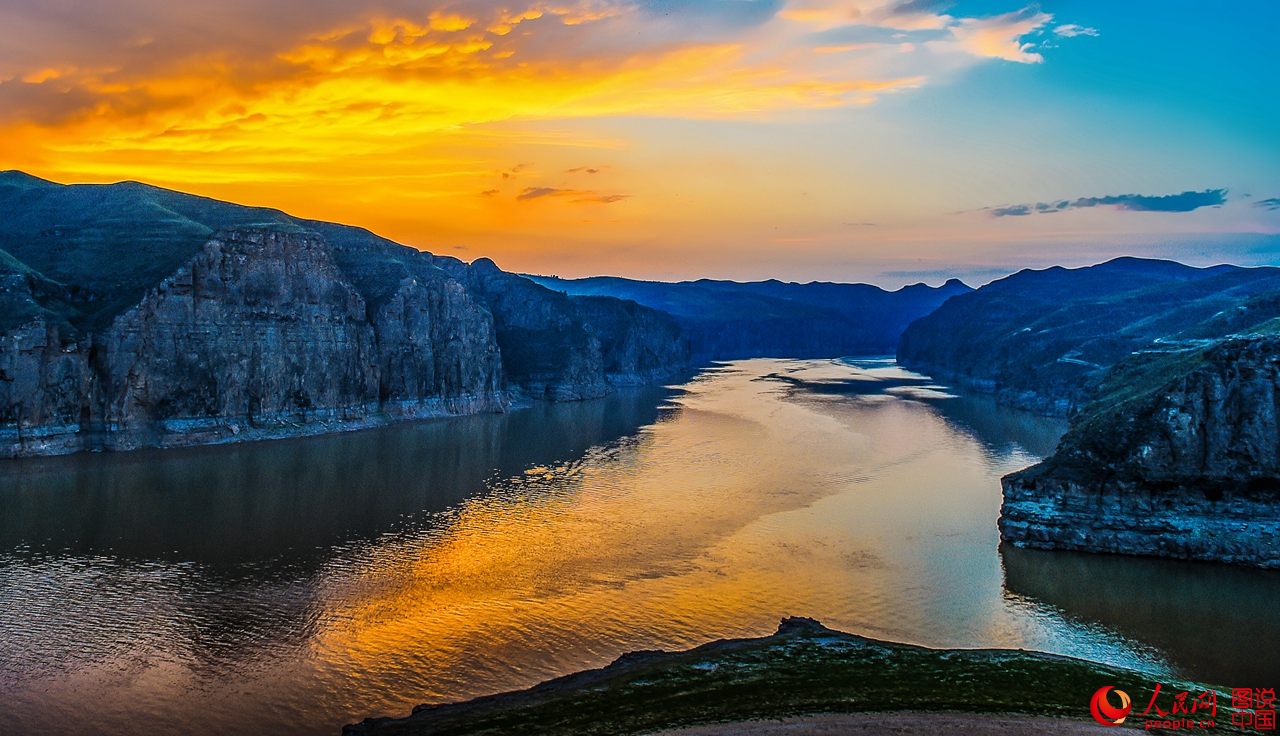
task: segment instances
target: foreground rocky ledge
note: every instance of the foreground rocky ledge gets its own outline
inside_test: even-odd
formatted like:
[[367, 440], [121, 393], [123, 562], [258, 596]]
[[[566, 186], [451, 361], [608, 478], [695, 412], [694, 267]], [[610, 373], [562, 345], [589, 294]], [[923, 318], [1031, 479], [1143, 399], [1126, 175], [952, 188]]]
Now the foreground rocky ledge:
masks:
[[1111, 370], [1096, 399], [1075, 416], [1056, 453], [1042, 463], [1003, 478], [1004, 498], [1000, 527], [1002, 538], [1017, 547], [1131, 554], [1208, 561], [1280, 570], [1280, 336], [1258, 335], [1227, 339], [1201, 350], [1135, 355]]
[[[1107, 684], [1132, 692], [1150, 692], [1152, 680], [1139, 673], [1071, 658], [1017, 650], [939, 650], [873, 640], [828, 629], [812, 619], [789, 618], [769, 637], [713, 642], [685, 652], [637, 652], [624, 655], [609, 666], [552, 680], [527, 690], [496, 695], [454, 704], [417, 707], [409, 717], [368, 719], [343, 729], [348, 736], [363, 734], [639, 734], [711, 724], [740, 724], [696, 733], [738, 733], [755, 731], [746, 721], [818, 714], [948, 712], [960, 723], [984, 723], [983, 714], [1018, 714], [1036, 717], [1022, 724], [1030, 730], [989, 731], [993, 733], [1087, 733], [1081, 726], [1089, 724], [1088, 697]], [[788, 733], [823, 733], [817, 720], [804, 724]], [[1178, 688], [1204, 690], [1204, 686], [1177, 682]], [[902, 724], [890, 718], [877, 721], [878, 725]]]

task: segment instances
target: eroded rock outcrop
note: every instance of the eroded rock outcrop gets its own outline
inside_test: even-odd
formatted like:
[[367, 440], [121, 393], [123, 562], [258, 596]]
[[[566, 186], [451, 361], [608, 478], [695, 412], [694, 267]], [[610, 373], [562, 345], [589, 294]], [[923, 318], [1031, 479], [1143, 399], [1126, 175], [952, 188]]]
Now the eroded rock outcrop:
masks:
[[371, 425], [400, 418], [503, 409], [507, 403], [490, 315], [459, 284], [446, 278], [430, 284], [406, 277], [380, 309], [373, 310], [337, 267], [328, 244], [317, 236], [261, 230], [228, 231], [208, 242], [193, 258], [105, 326], [69, 342], [41, 316], [5, 335], [3, 401], [5, 423], [1, 453], [11, 455], [190, 444], [310, 433]]
[[1280, 336], [1261, 336], [1229, 338], [1203, 350], [1137, 355], [1116, 366], [1103, 382], [1097, 398], [1076, 415], [1056, 454], [1043, 462], [1003, 479], [1004, 499], [1000, 524], [1002, 539], [1018, 547], [1082, 550], [1214, 561], [1270, 568], [1280, 567]]
[[34, 316], [27, 322], [0, 332], [0, 457], [28, 454], [60, 454], [78, 449], [82, 401], [87, 392], [88, 372], [84, 353], [75, 341], [65, 342], [61, 331], [44, 316]]
[[400, 245], [360, 228], [292, 217], [276, 210], [246, 207], [134, 183], [64, 186], [14, 172], [0, 172], [0, 457], [207, 443], [336, 431], [408, 418], [499, 410], [526, 399], [573, 399], [603, 396], [615, 386], [662, 378], [685, 367], [689, 352], [677, 326], [660, 313], [623, 300], [570, 298], [503, 271], [485, 258], [471, 265]]
[[469, 265], [451, 258], [436, 258], [437, 262], [483, 298], [493, 314], [505, 372], [513, 385], [529, 398], [562, 400], [591, 398], [606, 395], [612, 386], [645, 383], [670, 374], [673, 366], [682, 366], [689, 361], [689, 347], [675, 321], [667, 315], [629, 301], [603, 297], [576, 297], [553, 291], [526, 278], [500, 270], [490, 259], [480, 259]]

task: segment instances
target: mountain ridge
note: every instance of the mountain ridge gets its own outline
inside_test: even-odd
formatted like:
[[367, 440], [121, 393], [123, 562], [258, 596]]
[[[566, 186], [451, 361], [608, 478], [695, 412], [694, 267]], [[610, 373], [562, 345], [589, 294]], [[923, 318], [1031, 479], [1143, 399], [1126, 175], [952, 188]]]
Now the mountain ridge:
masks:
[[775, 279], [750, 282], [704, 279], [676, 282], [647, 281], [608, 276], [567, 279], [549, 276], [528, 276], [543, 286], [574, 295], [605, 295], [628, 300], [671, 314], [690, 338], [695, 356], [705, 359], [729, 359], [749, 357], [833, 357], [852, 354], [885, 354], [893, 351], [902, 330], [913, 320], [929, 312], [953, 295], [971, 290], [958, 279], [951, 279], [937, 288], [915, 283], [892, 291], [873, 285], [815, 281], [806, 283], [786, 282]]
[[1199, 268], [1171, 261], [1126, 257], [1078, 269], [1053, 268], [1021, 271], [954, 298], [906, 328], [898, 344], [898, 359], [907, 367], [989, 393], [1006, 403], [1063, 416], [1084, 402], [1109, 368], [1136, 350], [1224, 336], [1229, 328], [1245, 330], [1280, 315], [1280, 268], [1222, 265]]
[[142, 184], [60, 185], [16, 172], [0, 175], [0, 425], [0, 456], [223, 442], [350, 429], [414, 417], [501, 410], [529, 399], [580, 399], [606, 395], [616, 386], [652, 381], [683, 369], [688, 363], [687, 347], [677, 325], [664, 314], [615, 300], [604, 302], [567, 297], [484, 263], [477, 267], [395, 243], [362, 228], [292, 217], [278, 210], [243, 206]]

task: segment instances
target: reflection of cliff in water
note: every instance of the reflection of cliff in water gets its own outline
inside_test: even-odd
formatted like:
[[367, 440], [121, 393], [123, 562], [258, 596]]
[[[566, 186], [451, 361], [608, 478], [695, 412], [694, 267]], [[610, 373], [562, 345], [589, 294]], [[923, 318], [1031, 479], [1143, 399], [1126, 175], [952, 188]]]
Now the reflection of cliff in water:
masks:
[[950, 388], [937, 384], [931, 377], [901, 368], [891, 359], [845, 357], [836, 362], [857, 370], [853, 375], [827, 375], [815, 380], [788, 374], [809, 369], [811, 364], [797, 363], [784, 370], [769, 374], [765, 379], [780, 381], [814, 396], [863, 397], [881, 400], [891, 395], [899, 399], [919, 402], [929, 406], [955, 429], [980, 444], [988, 458], [997, 459], [1019, 452], [1040, 458], [1052, 454], [1066, 428], [1066, 421], [1002, 405], [985, 395], [955, 395]]
[[1003, 457], [1020, 448], [1027, 453], [1041, 458], [1052, 453], [1066, 428], [1065, 423], [1023, 410], [1003, 406], [986, 396], [966, 395], [929, 401], [930, 405], [953, 426], [972, 437], [981, 444], [985, 452], [992, 457]]
[[1124, 635], [1164, 650], [1181, 675], [1230, 687], [1264, 687], [1280, 685], [1280, 633], [1275, 625], [1280, 611], [1280, 576], [1271, 571], [1136, 557], [1015, 549], [1006, 545], [1002, 547], [1006, 594], [1029, 597], [1061, 610], [1067, 617], [1112, 628]]
[[322, 549], [354, 539], [374, 537], [404, 526], [410, 518], [440, 511], [486, 489], [487, 482], [522, 472], [526, 467], [576, 461], [589, 447], [612, 442], [657, 419], [665, 391], [659, 387], [623, 391], [602, 400], [556, 404], [541, 403], [509, 414], [463, 417], [337, 435], [232, 446], [9, 461], [0, 480], [0, 549], [48, 554], [102, 554], [124, 559], [178, 559], [216, 565], [272, 560], [273, 566], [314, 556]]
[[[110, 621], [117, 637], [145, 651], [157, 626], [165, 631], [161, 647], [183, 641], [184, 664], [197, 677], [240, 665], [254, 652], [304, 646], [313, 637], [327, 599], [371, 556], [390, 556], [446, 521], [433, 516], [485, 492], [499, 498], [514, 485], [502, 482], [534, 467], [577, 463], [591, 447], [615, 443], [658, 419], [663, 388], [625, 390], [601, 400], [535, 406], [503, 415], [478, 415], [343, 434], [241, 445], [10, 461], [0, 484], [0, 588], [46, 592], [13, 616], [36, 616], [48, 630], [66, 629], [62, 636], [43, 636], [36, 647], [9, 648], [0, 639], [0, 690], [46, 667], [83, 666], [114, 655], [86, 644], [62, 648], [83, 638], [73, 632], [85, 621]], [[0, 611], [0, 628], [21, 626]]]

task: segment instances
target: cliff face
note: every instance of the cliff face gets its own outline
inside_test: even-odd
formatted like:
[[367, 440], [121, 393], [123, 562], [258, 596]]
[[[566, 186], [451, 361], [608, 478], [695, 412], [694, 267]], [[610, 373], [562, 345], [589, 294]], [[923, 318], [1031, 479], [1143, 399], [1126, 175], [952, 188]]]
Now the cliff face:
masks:
[[689, 347], [678, 325], [666, 315], [634, 303], [611, 298], [573, 297], [546, 288], [528, 279], [502, 271], [488, 259], [481, 259], [468, 266], [453, 259], [436, 259], [484, 299], [494, 317], [504, 368], [511, 382], [527, 396], [537, 399], [582, 399], [605, 395], [613, 385], [630, 385], [652, 381], [672, 373], [672, 369], [689, 363]]
[[490, 316], [454, 281], [442, 279], [434, 283], [405, 278], [382, 307], [374, 311], [338, 269], [329, 245], [320, 237], [265, 231], [232, 231], [209, 241], [194, 257], [103, 328], [71, 340], [40, 317], [4, 335], [5, 380], [0, 383], [1, 454], [12, 455], [189, 444], [308, 433], [375, 424], [397, 418], [500, 409], [507, 405]]
[[689, 355], [689, 344], [677, 324], [667, 315], [632, 302], [606, 297], [571, 297], [570, 303], [600, 355], [605, 378], [612, 385], [638, 385], [651, 382], [670, 374], [668, 366], [686, 363]]
[[912, 323], [902, 335], [898, 350], [899, 361], [908, 367], [966, 387], [992, 393], [1002, 402], [1050, 414], [1065, 415], [1088, 400], [1108, 369], [1138, 349], [1175, 344], [1192, 344], [1243, 332], [1280, 315], [1280, 269], [1223, 266], [1199, 269], [1172, 262], [1124, 258], [1082, 269], [1055, 268], [1020, 272], [949, 300], [936, 311]]
[[193, 444], [324, 432], [439, 414], [499, 410], [522, 398], [573, 399], [603, 396], [615, 385], [655, 380], [686, 366], [688, 349], [675, 324], [658, 312], [615, 299], [591, 301], [567, 297], [499, 269], [485, 258], [473, 265], [404, 247], [360, 228], [294, 218], [279, 211], [241, 206], [134, 183], [63, 186], [14, 172], [0, 172], [0, 456]]
[[1101, 385], [1098, 397], [1074, 418], [1056, 454], [1040, 464], [1004, 478], [1004, 502], [1000, 524], [1002, 538], [1018, 547], [1096, 551], [1216, 561], [1280, 569], [1280, 337], [1261, 335], [1223, 340], [1206, 349], [1158, 355], [1138, 355], [1117, 366]]
[[0, 457], [30, 454], [52, 454], [70, 452], [81, 448], [76, 435], [80, 427], [82, 399], [87, 393], [89, 378], [85, 353], [76, 342], [65, 343], [62, 332], [40, 315], [25, 323], [0, 332]]

